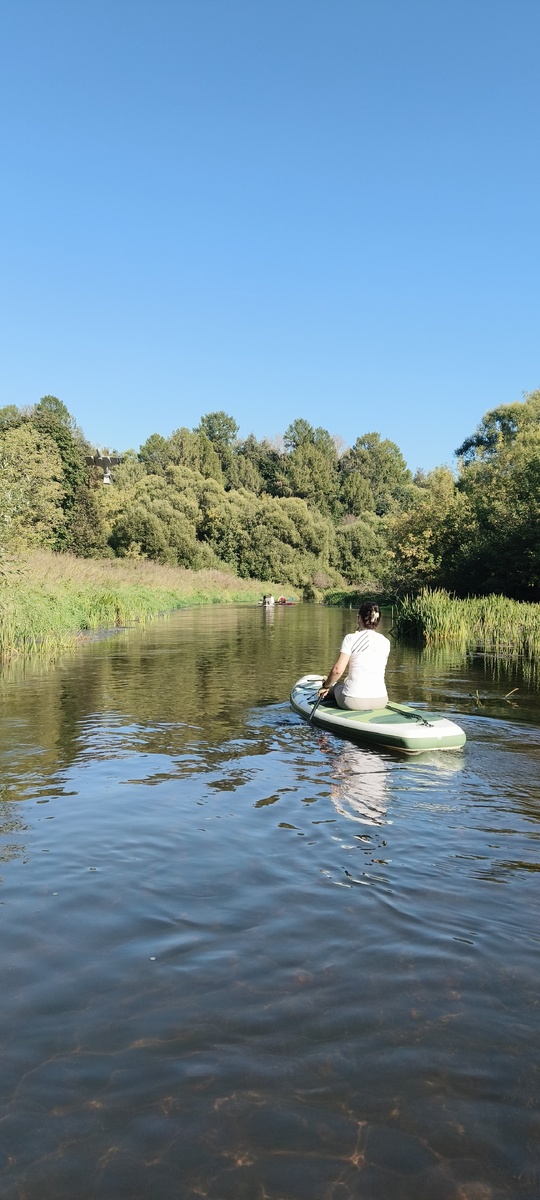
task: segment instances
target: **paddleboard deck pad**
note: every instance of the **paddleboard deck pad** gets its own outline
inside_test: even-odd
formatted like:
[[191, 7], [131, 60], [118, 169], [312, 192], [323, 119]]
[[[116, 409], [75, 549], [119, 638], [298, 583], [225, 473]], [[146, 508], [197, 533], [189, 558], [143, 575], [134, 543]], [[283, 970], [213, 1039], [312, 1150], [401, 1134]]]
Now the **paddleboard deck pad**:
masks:
[[435, 749], [458, 749], [466, 743], [466, 735], [457, 724], [441, 715], [417, 710], [408, 705], [389, 702], [385, 708], [357, 711], [344, 710], [331, 703], [320, 702], [314, 711], [324, 676], [307, 675], [295, 682], [290, 695], [291, 705], [295, 712], [308, 719], [313, 715], [313, 723], [337, 734], [344, 734], [361, 742], [410, 754], [416, 754]]

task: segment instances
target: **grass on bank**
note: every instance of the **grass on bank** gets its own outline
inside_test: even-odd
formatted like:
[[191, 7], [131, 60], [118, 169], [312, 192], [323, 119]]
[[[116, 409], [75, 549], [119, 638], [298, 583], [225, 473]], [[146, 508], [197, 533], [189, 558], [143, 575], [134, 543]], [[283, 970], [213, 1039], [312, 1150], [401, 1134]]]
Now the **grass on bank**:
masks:
[[195, 571], [152, 563], [146, 560], [107, 559], [95, 560], [78, 558], [74, 555], [37, 551], [31, 555], [9, 564], [0, 587], [0, 657], [38, 652], [51, 654], [72, 645], [86, 632], [101, 628], [122, 627], [179, 608], [217, 603], [254, 603], [273, 586], [254, 580], [243, 580], [224, 571], [214, 570]]
[[461, 599], [454, 599], [444, 590], [426, 591], [414, 596], [406, 597], [395, 604], [393, 631], [399, 636], [416, 638], [431, 646], [447, 644], [459, 645], [465, 648], [484, 651], [489, 654], [511, 657], [521, 655], [530, 659], [540, 656], [540, 604], [515, 601], [499, 595]]

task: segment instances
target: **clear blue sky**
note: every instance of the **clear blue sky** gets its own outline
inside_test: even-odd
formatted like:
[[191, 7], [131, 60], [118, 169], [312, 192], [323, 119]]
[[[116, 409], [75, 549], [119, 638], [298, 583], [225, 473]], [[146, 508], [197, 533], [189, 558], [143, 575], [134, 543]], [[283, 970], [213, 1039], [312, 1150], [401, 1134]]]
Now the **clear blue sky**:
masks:
[[2, 369], [0, 403], [31, 404], [46, 392], [61, 397], [92, 441], [119, 448], [136, 447], [150, 434], [196, 424], [203, 413], [223, 408], [237, 419], [242, 435], [275, 435], [300, 415], [349, 442], [373, 428], [396, 441], [413, 469], [451, 461], [454, 448], [473, 430], [486, 409], [540, 386], [538, 261], [540, 196], [538, 63], [540, 12], [538, 0], [166, 0], [1, 0], [0, 84], [2, 113]]

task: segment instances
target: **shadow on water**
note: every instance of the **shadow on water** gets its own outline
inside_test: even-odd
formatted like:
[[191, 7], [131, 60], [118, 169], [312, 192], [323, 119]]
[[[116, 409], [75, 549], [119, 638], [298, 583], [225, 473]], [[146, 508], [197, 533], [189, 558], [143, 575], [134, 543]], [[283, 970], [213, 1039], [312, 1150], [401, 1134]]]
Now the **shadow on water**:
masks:
[[[459, 715], [469, 740], [462, 753], [432, 752], [414, 761], [356, 746], [301, 722], [286, 703], [290, 685], [301, 673], [328, 669], [351, 622], [351, 613], [302, 606], [268, 613], [255, 608], [194, 610], [83, 648], [50, 668], [19, 664], [4, 676], [1, 690], [0, 906], [2, 913], [0, 1188], [3, 1200], [88, 1200], [105, 1196], [152, 1200], [202, 1196], [214, 1200], [496, 1200], [540, 1195], [538, 1141], [538, 873], [540, 858], [539, 709], [537, 693], [520, 667], [501, 668], [457, 652], [427, 654], [401, 645], [392, 651], [388, 676], [390, 696]], [[516, 685], [518, 709], [502, 698]]]

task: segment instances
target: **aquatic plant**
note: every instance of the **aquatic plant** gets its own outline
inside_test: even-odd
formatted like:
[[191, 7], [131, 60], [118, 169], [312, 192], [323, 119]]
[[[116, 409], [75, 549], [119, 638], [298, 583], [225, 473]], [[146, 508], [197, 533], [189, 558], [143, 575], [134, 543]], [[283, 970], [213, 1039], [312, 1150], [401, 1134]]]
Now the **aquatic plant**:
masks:
[[492, 655], [511, 657], [521, 655], [531, 659], [540, 656], [540, 604], [510, 600], [505, 596], [495, 595], [457, 599], [444, 590], [425, 590], [414, 596], [406, 596], [395, 605], [393, 631], [399, 637], [419, 640], [430, 646], [451, 643], [472, 650], [480, 650]]

